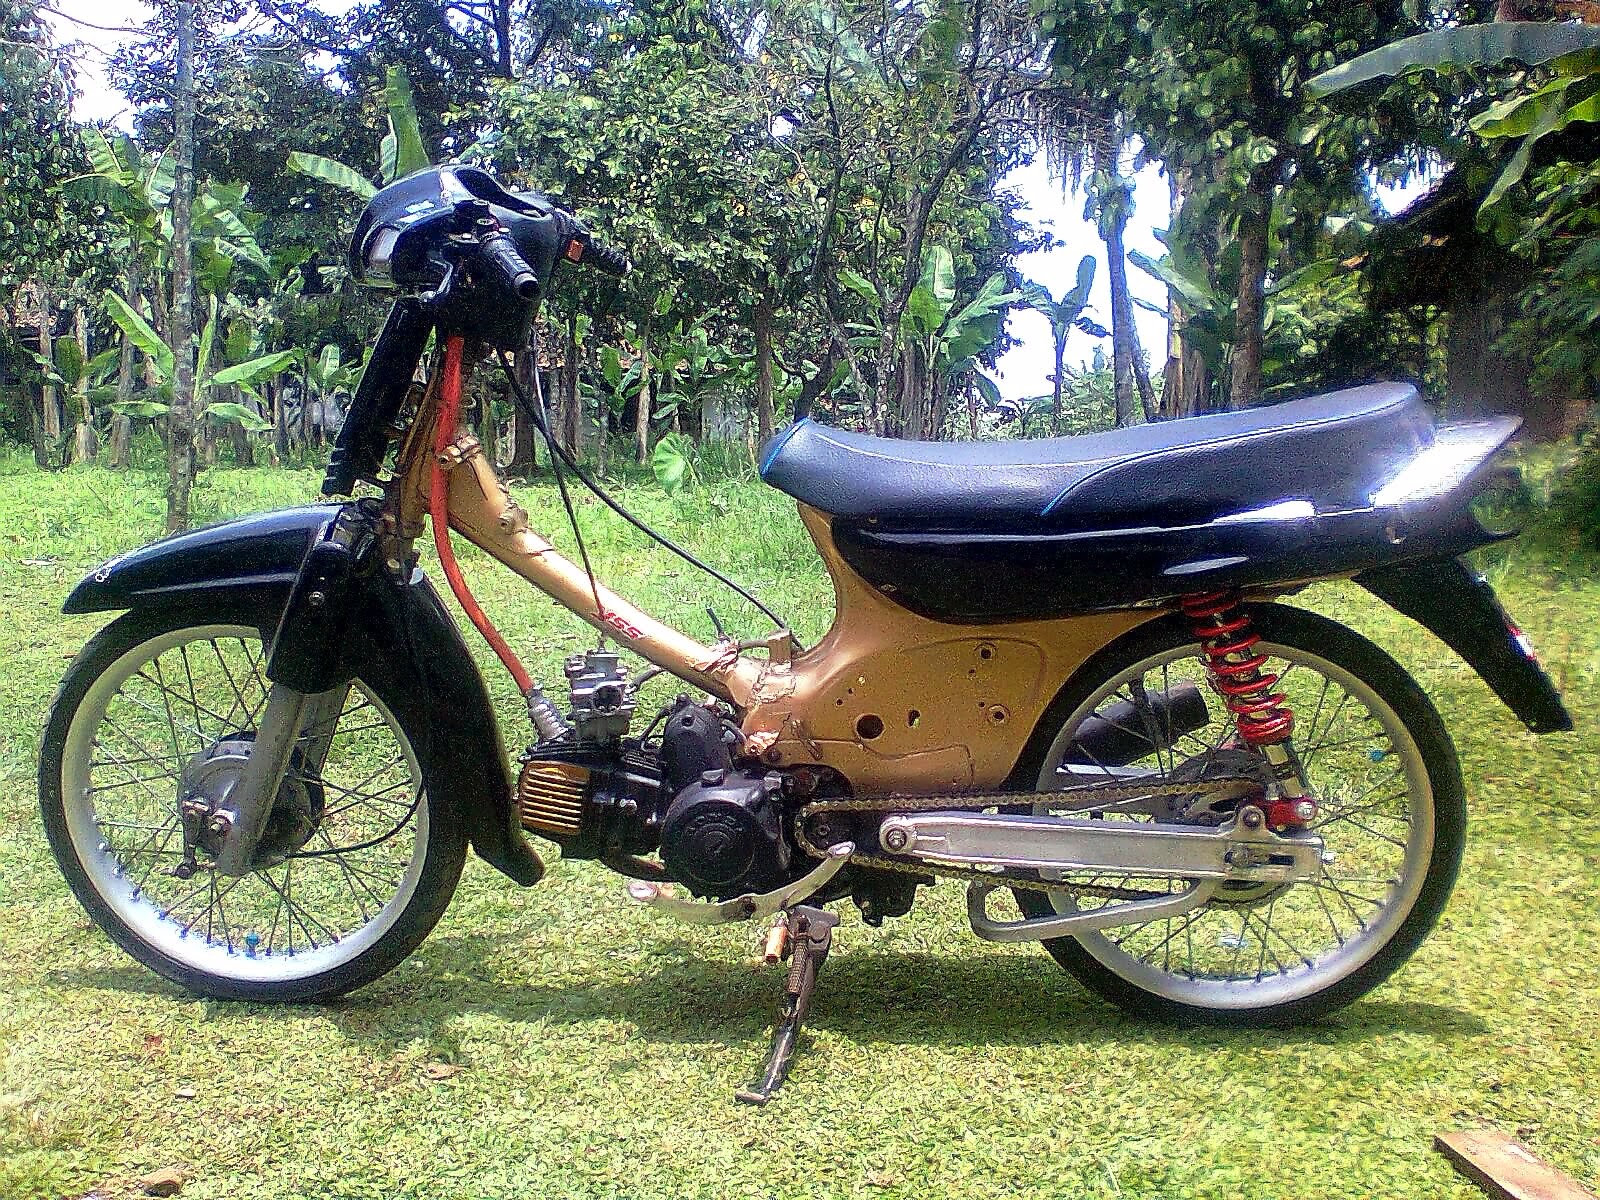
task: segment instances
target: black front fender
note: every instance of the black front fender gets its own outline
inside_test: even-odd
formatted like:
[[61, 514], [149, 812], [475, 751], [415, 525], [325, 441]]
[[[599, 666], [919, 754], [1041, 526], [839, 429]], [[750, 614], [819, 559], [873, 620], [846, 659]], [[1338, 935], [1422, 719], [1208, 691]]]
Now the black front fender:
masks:
[[1356, 581], [1401, 613], [1418, 622], [1441, 639], [1473, 667], [1502, 701], [1536, 734], [1571, 730], [1574, 724], [1558, 692], [1488, 584], [1459, 559], [1447, 557], [1394, 565], [1356, 575]]
[[246, 598], [279, 601], [293, 583], [309, 547], [331, 527], [343, 505], [316, 505], [261, 514], [172, 536], [106, 561], [78, 583], [64, 602], [63, 612], [70, 614], [126, 609], [145, 604], [198, 600], [224, 592]]
[[[327, 614], [333, 644], [323, 643], [319, 676], [302, 684], [290, 674], [290, 686], [325, 688], [350, 679], [361, 662], [379, 663], [403, 695], [417, 698], [422, 744], [417, 747], [431, 794], [445, 799], [460, 816], [475, 852], [520, 884], [532, 884], [543, 876], [544, 866], [521, 832], [513, 802], [512, 783], [498, 726], [484, 682], [454, 621], [420, 568], [402, 575], [369, 558], [336, 592], [340, 612]], [[301, 595], [324, 558], [316, 552], [342, 528], [363, 519], [357, 505], [317, 505], [257, 515], [168, 538], [107, 561], [84, 578], [66, 598], [65, 613], [84, 613], [169, 604], [202, 604], [211, 599], [251, 603], [270, 613], [284, 613], [292, 595]], [[295, 667], [304, 669], [305, 639], [280, 634], [273, 640], [296, 644]]]

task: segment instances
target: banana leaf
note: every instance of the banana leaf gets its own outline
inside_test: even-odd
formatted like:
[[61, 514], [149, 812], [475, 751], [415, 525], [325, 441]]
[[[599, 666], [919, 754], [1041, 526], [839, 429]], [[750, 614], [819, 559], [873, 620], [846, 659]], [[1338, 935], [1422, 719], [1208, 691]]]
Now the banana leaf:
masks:
[[370, 199], [378, 189], [359, 172], [343, 163], [318, 155], [294, 150], [289, 156], [288, 164], [291, 169], [309, 177], [343, 189], [364, 200]]
[[1535, 21], [1483, 23], [1435, 30], [1392, 42], [1311, 78], [1305, 88], [1312, 97], [1325, 97], [1377, 80], [1421, 70], [1445, 71], [1454, 67], [1501, 64], [1514, 61], [1533, 68], [1579, 51], [1600, 47], [1600, 27]]

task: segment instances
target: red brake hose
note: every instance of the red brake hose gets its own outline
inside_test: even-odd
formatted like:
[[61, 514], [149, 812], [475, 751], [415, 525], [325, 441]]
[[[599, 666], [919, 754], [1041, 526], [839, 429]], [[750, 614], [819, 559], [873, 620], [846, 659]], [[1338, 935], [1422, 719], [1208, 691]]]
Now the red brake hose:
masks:
[[461, 398], [461, 373], [463, 337], [454, 335], [446, 338], [440, 397], [440, 407], [431, 473], [430, 498], [429, 503], [435, 546], [444, 574], [452, 592], [469, 618], [514, 679], [521, 694], [526, 695], [534, 686], [527, 670], [479, 605], [465, 582], [452, 548], [448, 525], [448, 494], [442, 460], [454, 439], [458, 423]]

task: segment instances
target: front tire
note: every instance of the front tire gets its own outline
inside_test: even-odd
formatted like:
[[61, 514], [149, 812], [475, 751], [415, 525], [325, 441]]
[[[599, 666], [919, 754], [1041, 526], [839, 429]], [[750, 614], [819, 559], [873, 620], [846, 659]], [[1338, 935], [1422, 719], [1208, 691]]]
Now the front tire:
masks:
[[451, 899], [465, 859], [465, 834], [452, 812], [432, 799], [415, 744], [426, 746], [424, 698], [408, 693], [381, 661], [364, 661], [319, 728], [305, 730], [273, 809], [279, 852], [249, 874], [233, 879], [208, 870], [204, 853], [194, 874], [179, 879], [183, 842], [178, 796], [211, 785], [245, 753], [267, 691], [263, 646], [277, 614], [237, 603], [130, 610], [93, 637], [72, 663], [53, 701], [42, 743], [39, 784], [43, 825], [61, 871], [87, 913], [118, 945], [149, 969], [195, 993], [216, 998], [279, 1002], [320, 1002], [371, 982], [397, 965], [425, 939]]
[[[1324, 871], [1317, 881], [1254, 895], [1242, 889], [1181, 917], [1045, 941], [1043, 945], [1059, 963], [1093, 991], [1134, 1014], [1174, 1022], [1225, 1025], [1293, 1024], [1323, 1017], [1379, 986], [1413, 954], [1442, 913], [1459, 869], [1466, 824], [1464, 789], [1454, 747], [1431, 701], [1397, 663], [1378, 647], [1341, 625], [1304, 610], [1269, 604], [1251, 609], [1255, 629], [1297, 713], [1295, 741], [1321, 809], [1313, 827], [1326, 842]], [[1042, 791], [1093, 781], [1074, 757], [1073, 732], [1084, 719], [1109, 702], [1184, 679], [1205, 682], [1196, 638], [1175, 618], [1144, 626], [1101, 652], [1075, 676], [1050, 708], [1013, 779]], [[1179, 739], [1171, 752], [1154, 749], [1137, 764], [1159, 776], [1202, 777], [1207, 769], [1230, 774], [1248, 751], [1227, 749], [1232, 723], [1210, 692], [1211, 725]], [[1076, 911], [1078, 902], [1060, 894], [1020, 889], [1014, 894], [1025, 917]], [[1285, 928], [1274, 929], [1274, 913], [1281, 903]], [[1235, 756], [1224, 769], [1217, 755]]]

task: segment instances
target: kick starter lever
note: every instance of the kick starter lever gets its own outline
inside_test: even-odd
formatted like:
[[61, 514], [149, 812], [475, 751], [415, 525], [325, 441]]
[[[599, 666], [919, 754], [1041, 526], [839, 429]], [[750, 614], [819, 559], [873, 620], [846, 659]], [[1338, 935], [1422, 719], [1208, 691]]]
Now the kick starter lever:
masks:
[[[830, 950], [833, 931], [839, 920], [837, 915], [817, 907], [797, 906], [786, 914], [785, 925], [775, 927], [774, 935], [786, 930], [786, 947], [789, 959], [785, 990], [773, 1039], [764, 1070], [758, 1080], [734, 1093], [738, 1101], [755, 1105], [765, 1105], [781, 1087], [788, 1075], [796, 1049], [801, 1025], [809, 1009], [817, 974], [825, 963]], [[769, 959], [773, 942], [769, 938]]]

